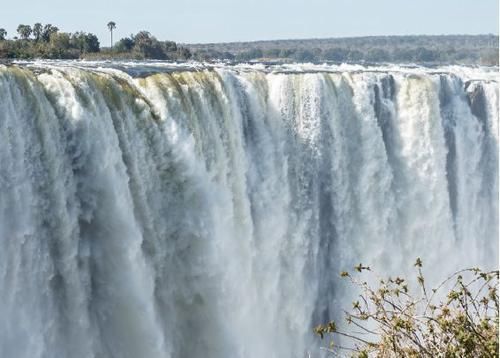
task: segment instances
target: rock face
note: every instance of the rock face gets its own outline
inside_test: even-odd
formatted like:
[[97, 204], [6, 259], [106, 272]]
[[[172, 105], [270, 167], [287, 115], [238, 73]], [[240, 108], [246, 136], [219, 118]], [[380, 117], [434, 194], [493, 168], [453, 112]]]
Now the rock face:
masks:
[[487, 70], [462, 68], [427, 69], [341, 67], [298, 65], [270, 67], [254, 66], [173, 67], [162, 64], [87, 64], [52, 62], [0, 67], [0, 318], [0, 356], [21, 358], [110, 357], [130, 358], [167, 357], [301, 357], [315, 346], [311, 326], [338, 317], [353, 294], [339, 282], [338, 273], [361, 262], [383, 273], [404, 274], [417, 256], [431, 269], [425, 276], [439, 280], [456, 269], [469, 266], [496, 267], [498, 258], [498, 75]]

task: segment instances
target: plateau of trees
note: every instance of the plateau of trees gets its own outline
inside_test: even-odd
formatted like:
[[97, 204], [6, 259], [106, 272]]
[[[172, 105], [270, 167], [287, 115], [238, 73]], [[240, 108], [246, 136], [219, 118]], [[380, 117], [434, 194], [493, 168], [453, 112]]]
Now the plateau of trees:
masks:
[[333, 321], [317, 326], [314, 330], [321, 338], [330, 340], [329, 347], [322, 347], [333, 356], [366, 358], [371, 357], [408, 357], [423, 358], [444, 357], [448, 358], [471, 357], [499, 357], [499, 320], [498, 271], [483, 271], [478, 268], [464, 269], [453, 274], [431, 291], [428, 287], [422, 273], [422, 260], [418, 259], [415, 264], [417, 271], [416, 280], [417, 290], [411, 290], [410, 285], [404, 278], [399, 277], [382, 279], [371, 276], [380, 282], [378, 287], [372, 287], [362, 275], [372, 275], [370, 268], [359, 264], [352, 273], [342, 271], [341, 275], [361, 291], [359, 296], [352, 304], [352, 308], [344, 311], [346, 320], [343, 327]]
[[192, 44], [187, 46], [193, 53], [195, 57], [227, 59], [238, 61], [316, 62], [349, 63], [383, 63], [387, 62], [396, 63], [456, 64], [473, 64], [498, 65], [498, 35], [488, 35], [394, 36], [380, 36], [349, 38], [314, 39], [294, 40], [284, 40], [204, 44]]
[[445, 64], [471, 64], [498, 65], [498, 35], [400, 36], [379, 36], [369, 37], [243, 42], [203, 44], [178, 44], [173, 41], [161, 41], [147, 31], [141, 31], [114, 42], [113, 37], [117, 25], [113, 20], [105, 24], [110, 32], [110, 47], [101, 48], [96, 35], [83, 31], [72, 33], [63, 32], [55, 25], [37, 23], [33, 25], [19, 24], [15, 35], [9, 39], [7, 31], [0, 27], [0, 58], [26, 59], [39, 58], [62, 59], [150, 59], [180, 61], [191, 60], [203, 61], [270, 62], [355, 63], [411, 63], [436, 65]]

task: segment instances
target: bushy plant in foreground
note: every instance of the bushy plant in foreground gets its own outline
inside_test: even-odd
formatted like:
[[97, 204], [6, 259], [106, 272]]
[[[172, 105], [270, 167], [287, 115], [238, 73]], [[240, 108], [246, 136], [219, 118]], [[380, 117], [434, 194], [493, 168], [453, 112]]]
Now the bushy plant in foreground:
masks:
[[[354, 273], [342, 272], [342, 276], [360, 289], [359, 300], [354, 302], [351, 310], [345, 312], [347, 323], [352, 329], [341, 331], [333, 321], [316, 327], [315, 332], [322, 338], [331, 338], [330, 345], [326, 350], [335, 356], [372, 357], [498, 357], [499, 341], [499, 322], [498, 271], [483, 271], [478, 268], [465, 269], [455, 273], [442, 282], [437, 288], [430, 290], [426, 287], [426, 282], [422, 273], [422, 260], [417, 259], [416, 263], [418, 291], [411, 292], [406, 279], [398, 277], [381, 280], [378, 287], [374, 288], [365, 281], [361, 279], [362, 275], [371, 274], [369, 266], [357, 265]], [[337, 340], [343, 343], [336, 344]]]

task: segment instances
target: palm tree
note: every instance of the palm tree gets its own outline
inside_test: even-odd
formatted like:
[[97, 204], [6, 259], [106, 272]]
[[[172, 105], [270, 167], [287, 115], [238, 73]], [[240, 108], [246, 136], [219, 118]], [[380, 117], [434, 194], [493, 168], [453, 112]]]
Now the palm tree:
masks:
[[41, 23], [35, 23], [32, 30], [33, 30], [33, 34], [35, 38], [35, 41], [38, 42], [41, 38], [43, 30], [43, 27]]
[[5, 40], [6, 36], [7, 36], [7, 32], [4, 28], [0, 28], [0, 40]]
[[20, 24], [17, 29], [17, 31], [21, 37], [22, 38], [26, 40], [28, 39], [32, 32], [31, 26], [27, 25]]
[[108, 22], [107, 26], [110, 31], [111, 39], [111, 49], [113, 46], [113, 31], [116, 27], [116, 23], [112, 21], [111, 21], [109, 22]]

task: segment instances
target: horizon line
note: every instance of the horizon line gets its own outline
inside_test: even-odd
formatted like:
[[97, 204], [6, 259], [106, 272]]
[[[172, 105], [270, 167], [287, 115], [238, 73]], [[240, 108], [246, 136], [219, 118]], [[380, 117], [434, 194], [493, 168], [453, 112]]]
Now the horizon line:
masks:
[[266, 42], [281, 41], [305, 41], [316, 40], [349, 39], [371, 38], [392, 37], [441, 37], [464, 36], [474, 37], [483, 36], [487, 36], [500, 37], [500, 33], [477, 33], [473, 34], [461, 33], [449, 33], [447, 34], [413, 34], [379, 35], [369, 35], [347, 36], [315, 37], [282, 38], [268, 39], [251, 40], [229, 41], [224, 41], [216, 42], [218, 41], [206, 42], [178, 42], [179, 44], [186, 45], [204, 45], [221, 44], [254, 43]]

